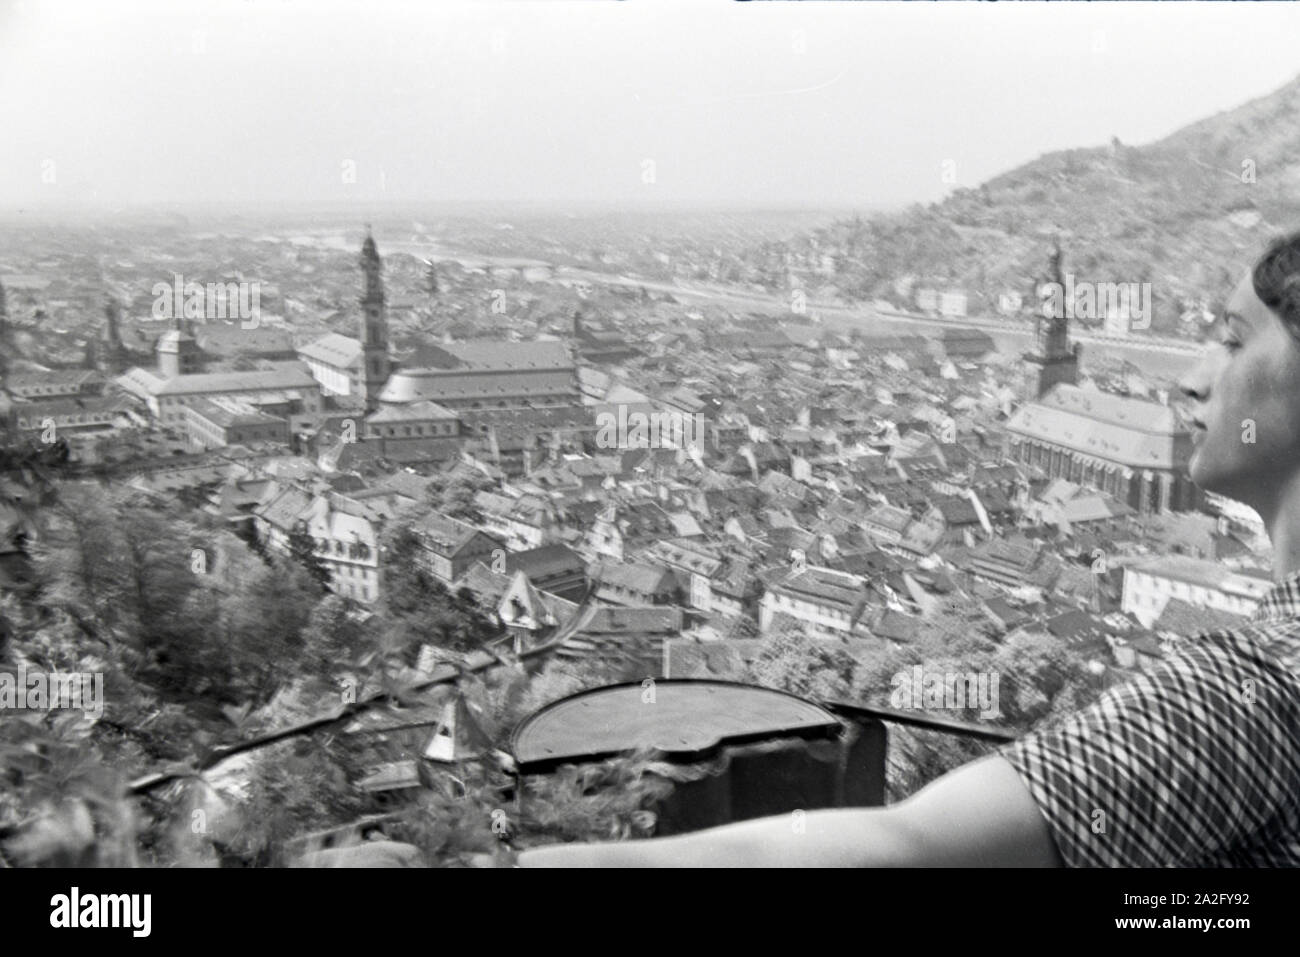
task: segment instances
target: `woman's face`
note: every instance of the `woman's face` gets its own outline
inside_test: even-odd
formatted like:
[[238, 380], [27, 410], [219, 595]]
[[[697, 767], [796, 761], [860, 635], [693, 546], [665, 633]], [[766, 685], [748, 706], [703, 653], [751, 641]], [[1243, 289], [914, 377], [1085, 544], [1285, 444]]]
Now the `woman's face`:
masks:
[[1215, 328], [1216, 340], [1197, 367], [1178, 381], [1190, 414], [1197, 426], [1193, 434], [1194, 449], [1188, 466], [1191, 479], [1203, 489], [1221, 494], [1263, 511], [1284, 482], [1289, 482], [1300, 461], [1300, 346], [1281, 321], [1255, 294], [1248, 274], [1235, 290]]

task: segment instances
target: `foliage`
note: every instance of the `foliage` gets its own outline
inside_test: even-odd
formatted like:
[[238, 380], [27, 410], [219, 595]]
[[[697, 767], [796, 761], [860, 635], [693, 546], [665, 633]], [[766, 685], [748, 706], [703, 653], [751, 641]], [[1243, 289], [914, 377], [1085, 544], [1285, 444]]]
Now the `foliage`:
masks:
[[656, 822], [655, 806], [671, 793], [673, 786], [670, 781], [651, 772], [652, 758], [649, 754], [634, 754], [584, 766], [566, 765], [552, 774], [531, 780], [525, 796], [522, 821], [531, 838], [545, 838], [536, 842], [618, 840], [652, 836]]
[[844, 698], [851, 687], [858, 663], [845, 646], [835, 641], [813, 638], [796, 629], [774, 633], [764, 638], [758, 654], [748, 667], [746, 680], [816, 700]]
[[287, 537], [290, 556], [306, 571], [321, 590], [327, 589], [331, 581], [331, 575], [328, 565], [317, 555], [317, 544], [310, 534], [305, 523], [301, 521], [291, 529]]

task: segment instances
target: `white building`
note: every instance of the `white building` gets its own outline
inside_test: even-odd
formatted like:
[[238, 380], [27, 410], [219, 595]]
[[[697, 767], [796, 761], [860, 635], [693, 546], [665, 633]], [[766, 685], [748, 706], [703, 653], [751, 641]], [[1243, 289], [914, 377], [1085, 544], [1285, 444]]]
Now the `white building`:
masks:
[[1159, 617], [1170, 599], [1176, 598], [1197, 607], [1208, 608], [1245, 617], [1251, 614], [1272, 584], [1271, 579], [1234, 571], [1217, 562], [1180, 555], [1169, 555], [1144, 560], [1124, 566], [1121, 611], [1132, 614], [1147, 628]]
[[815, 637], [844, 637], [853, 634], [853, 627], [864, 611], [866, 594], [863, 578], [849, 573], [818, 567], [809, 566], [793, 574], [780, 583], [769, 586], [760, 605], [760, 626], [765, 632], [779, 612], [801, 621], [806, 633]]
[[322, 338], [301, 347], [297, 351], [299, 358], [310, 370], [324, 393], [347, 396], [360, 392], [359, 379], [362, 366], [363, 348], [360, 340], [335, 333], [330, 333]]

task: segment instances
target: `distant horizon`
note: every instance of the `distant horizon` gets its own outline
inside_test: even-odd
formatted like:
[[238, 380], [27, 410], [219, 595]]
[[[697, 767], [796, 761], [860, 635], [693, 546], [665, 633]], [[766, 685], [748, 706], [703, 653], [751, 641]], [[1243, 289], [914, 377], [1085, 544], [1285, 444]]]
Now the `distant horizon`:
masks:
[[905, 3], [739, 4], [725, 0], [659, 0], [655, 3], [515, 2], [288, 0], [273, 4], [128, 0], [111, 7], [87, 0], [48, 5], [0, 0], [0, 108], [7, 148], [0, 152], [0, 217], [126, 210], [170, 212], [428, 206], [634, 211], [729, 210], [886, 211], [931, 204], [1056, 151], [1102, 147], [1113, 139], [1146, 146], [1194, 123], [1272, 93], [1297, 77], [1291, 38], [1300, 34], [1300, 8], [1290, 4], [909, 4]]

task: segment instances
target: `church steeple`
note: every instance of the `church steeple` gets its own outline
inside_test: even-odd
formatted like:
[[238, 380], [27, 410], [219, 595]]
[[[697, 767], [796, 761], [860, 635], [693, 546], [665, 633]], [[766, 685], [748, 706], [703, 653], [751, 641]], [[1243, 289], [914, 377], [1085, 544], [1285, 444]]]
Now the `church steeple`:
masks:
[[365, 296], [359, 301], [362, 308], [360, 338], [363, 351], [361, 377], [367, 412], [378, 409], [378, 397], [389, 377], [388, 338], [385, 298], [381, 274], [382, 266], [373, 237], [368, 226], [367, 234], [362, 246], [360, 262], [365, 278]]
[[1044, 304], [1036, 318], [1035, 327], [1035, 340], [1038, 352], [1023, 354], [1031, 372], [1036, 372], [1036, 382], [1029, 382], [1034, 398], [1041, 398], [1059, 384], [1077, 384], [1081, 349], [1078, 343], [1071, 344], [1069, 334], [1069, 308], [1065, 301], [1066, 284], [1062, 266], [1063, 254], [1058, 237], [1054, 245], [1044, 287], [1050, 291], [1039, 300]]

